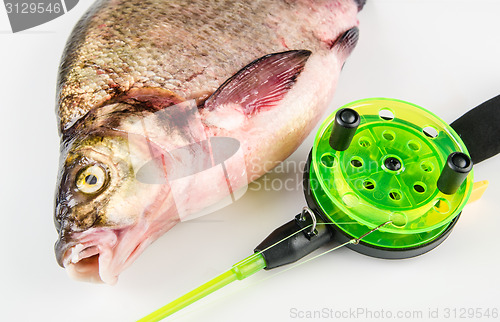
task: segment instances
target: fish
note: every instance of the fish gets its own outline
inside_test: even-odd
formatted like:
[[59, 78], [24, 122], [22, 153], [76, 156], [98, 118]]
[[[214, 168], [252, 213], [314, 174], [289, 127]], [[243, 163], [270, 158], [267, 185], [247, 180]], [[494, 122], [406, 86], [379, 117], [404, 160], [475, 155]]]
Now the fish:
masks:
[[115, 284], [120, 274], [154, 241], [178, 223], [194, 215], [210, 212], [214, 205], [234, 202], [244, 191], [247, 184], [261, 176], [285, 159], [302, 143], [324, 113], [332, 99], [341, 69], [357, 43], [359, 36], [357, 15], [365, 3], [360, 0], [147, 0], [97, 0], [74, 27], [63, 53], [57, 86], [57, 113], [61, 147], [55, 200], [54, 223], [59, 236], [55, 244], [56, 260], [72, 278], [84, 281]]

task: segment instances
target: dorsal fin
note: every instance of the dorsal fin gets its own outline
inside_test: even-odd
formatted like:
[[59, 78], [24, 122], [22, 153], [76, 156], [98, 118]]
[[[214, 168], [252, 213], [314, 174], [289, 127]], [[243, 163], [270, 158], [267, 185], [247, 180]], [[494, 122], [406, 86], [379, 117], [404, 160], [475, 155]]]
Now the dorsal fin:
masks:
[[359, 30], [357, 27], [353, 27], [342, 34], [334, 41], [331, 46], [332, 50], [336, 50], [339, 54], [345, 58], [347, 58], [355, 47], [358, 41], [359, 37]]

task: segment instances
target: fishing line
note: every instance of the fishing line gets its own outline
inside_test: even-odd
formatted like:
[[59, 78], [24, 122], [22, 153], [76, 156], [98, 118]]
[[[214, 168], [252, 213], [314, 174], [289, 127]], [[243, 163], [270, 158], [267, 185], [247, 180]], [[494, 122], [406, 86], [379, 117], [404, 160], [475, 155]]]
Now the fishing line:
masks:
[[[352, 239], [339, 245], [334, 246], [331, 248], [319, 254], [288, 267], [263, 279], [263, 281], [269, 279], [286, 272], [292, 269], [294, 269], [309, 262], [327, 254], [350, 244], [358, 244], [362, 239], [370, 234], [386, 225], [387, 225], [393, 222], [389, 221], [376, 227], [368, 232], [362, 236], [358, 238]], [[333, 223], [320, 223], [317, 225], [333, 225]], [[355, 224], [353, 223], [343, 223], [346, 224]]]
[[[199, 306], [201, 308], [205, 307], [212, 303], [217, 302], [223, 299], [238, 293], [244, 289], [258, 285], [263, 282], [295, 267], [299, 266], [299, 263], [283, 271], [275, 273], [269, 276], [259, 280], [250, 282], [248, 285], [241, 289], [234, 290], [225, 295]], [[283, 242], [297, 234], [298, 234], [315, 226], [315, 225], [311, 224], [306, 226], [298, 231], [293, 233], [290, 235], [278, 241], [264, 250], [268, 250], [273, 247], [282, 242]], [[320, 256], [336, 249], [341, 248], [339, 246], [335, 246], [334, 248], [316, 257]], [[191, 314], [190, 312], [186, 312], [186, 313], [179, 315], [178, 318]], [[226, 270], [223, 274], [231, 270]], [[248, 261], [246, 258], [243, 262]], [[320, 224], [326, 224], [325, 222]], [[143, 320], [147, 322], [149, 320]], [[142, 319], [138, 321], [142, 321]]]
[[[318, 234], [316, 227], [320, 230], [320, 227], [330, 225], [332, 223], [318, 223], [313, 212], [308, 207], [304, 207], [302, 212], [296, 216], [296, 221], [301, 222], [305, 222], [304, 213], [309, 213], [311, 222], [289, 235], [280, 239], [236, 264], [231, 268], [208, 282], [191, 291], [140, 320], [141, 322], [150, 321], [158, 321], [191, 304], [220, 288], [236, 280], [241, 280], [253, 274], [262, 269], [266, 269], [270, 267], [269, 260], [267, 262], [263, 260], [263, 254], [270, 252], [284, 244], [287, 244], [283, 247], [287, 250], [287, 255], [293, 254], [294, 248], [289, 246], [286, 242], [297, 236], [307, 236], [311, 234]], [[349, 244], [358, 244], [360, 240], [383, 227], [392, 222], [388, 221], [370, 230], [358, 238], [354, 238], [340, 245], [334, 247], [301, 263], [295, 265], [281, 272], [280, 272], [269, 277], [275, 276], [326, 254]], [[296, 261], [293, 255], [290, 262]]]
[[[392, 223], [388, 221], [372, 229], [359, 238], [351, 240], [339, 245], [336, 245], [329, 249], [306, 260], [302, 261], [287, 268], [257, 281], [253, 281], [251, 282], [243, 288], [230, 292], [224, 296], [222, 296], [207, 303], [199, 307], [205, 307], [212, 303], [220, 301], [223, 299], [238, 293], [244, 289], [258, 285], [263, 282], [296, 268], [320, 257], [334, 251], [339, 249], [349, 244], [357, 244], [363, 238], [386, 225]], [[301, 232], [313, 229], [318, 225], [332, 225], [332, 223], [313, 223], [286, 237], [262, 251], [266, 251], [280, 243], [284, 242], [288, 239]], [[187, 312], [178, 318], [191, 314]], [[248, 260], [247, 258], [241, 262], [247, 262]], [[305, 208], [309, 207], [304, 207], [302, 214], [304, 213]], [[352, 223], [344, 223], [347, 224], [354, 224]]]

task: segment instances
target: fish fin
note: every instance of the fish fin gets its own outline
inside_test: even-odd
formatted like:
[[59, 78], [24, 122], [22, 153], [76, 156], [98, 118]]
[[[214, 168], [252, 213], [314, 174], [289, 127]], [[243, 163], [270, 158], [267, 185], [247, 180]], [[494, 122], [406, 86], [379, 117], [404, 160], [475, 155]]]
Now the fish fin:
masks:
[[357, 27], [353, 27], [342, 34], [332, 43], [331, 48], [337, 51], [340, 55], [345, 57], [349, 56], [355, 47], [358, 41], [359, 37], [359, 30]]
[[354, 1], [358, 8], [358, 12], [362, 10], [366, 3], [366, 0], [354, 0]]
[[204, 108], [209, 110], [213, 110], [220, 106], [229, 105], [239, 105], [246, 115], [252, 115], [259, 111], [267, 109], [276, 105], [293, 86], [298, 76], [302, 71], [311, 53], [309, 50], [294, 50], [285, 52], [270, 54], [259, 58], [243, 68], [225, 82], [205, 101]]

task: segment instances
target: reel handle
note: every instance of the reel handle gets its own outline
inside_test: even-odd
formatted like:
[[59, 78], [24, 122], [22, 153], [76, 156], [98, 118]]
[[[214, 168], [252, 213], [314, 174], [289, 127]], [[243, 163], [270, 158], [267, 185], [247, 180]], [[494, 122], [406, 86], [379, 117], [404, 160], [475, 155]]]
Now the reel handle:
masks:
[[500, 94], [474, 108], [450, 124], [450, 125], [460, 136], [464, 142], [470, 154], [472, 160], [474, 164], [481, 162], [500, 153]]

